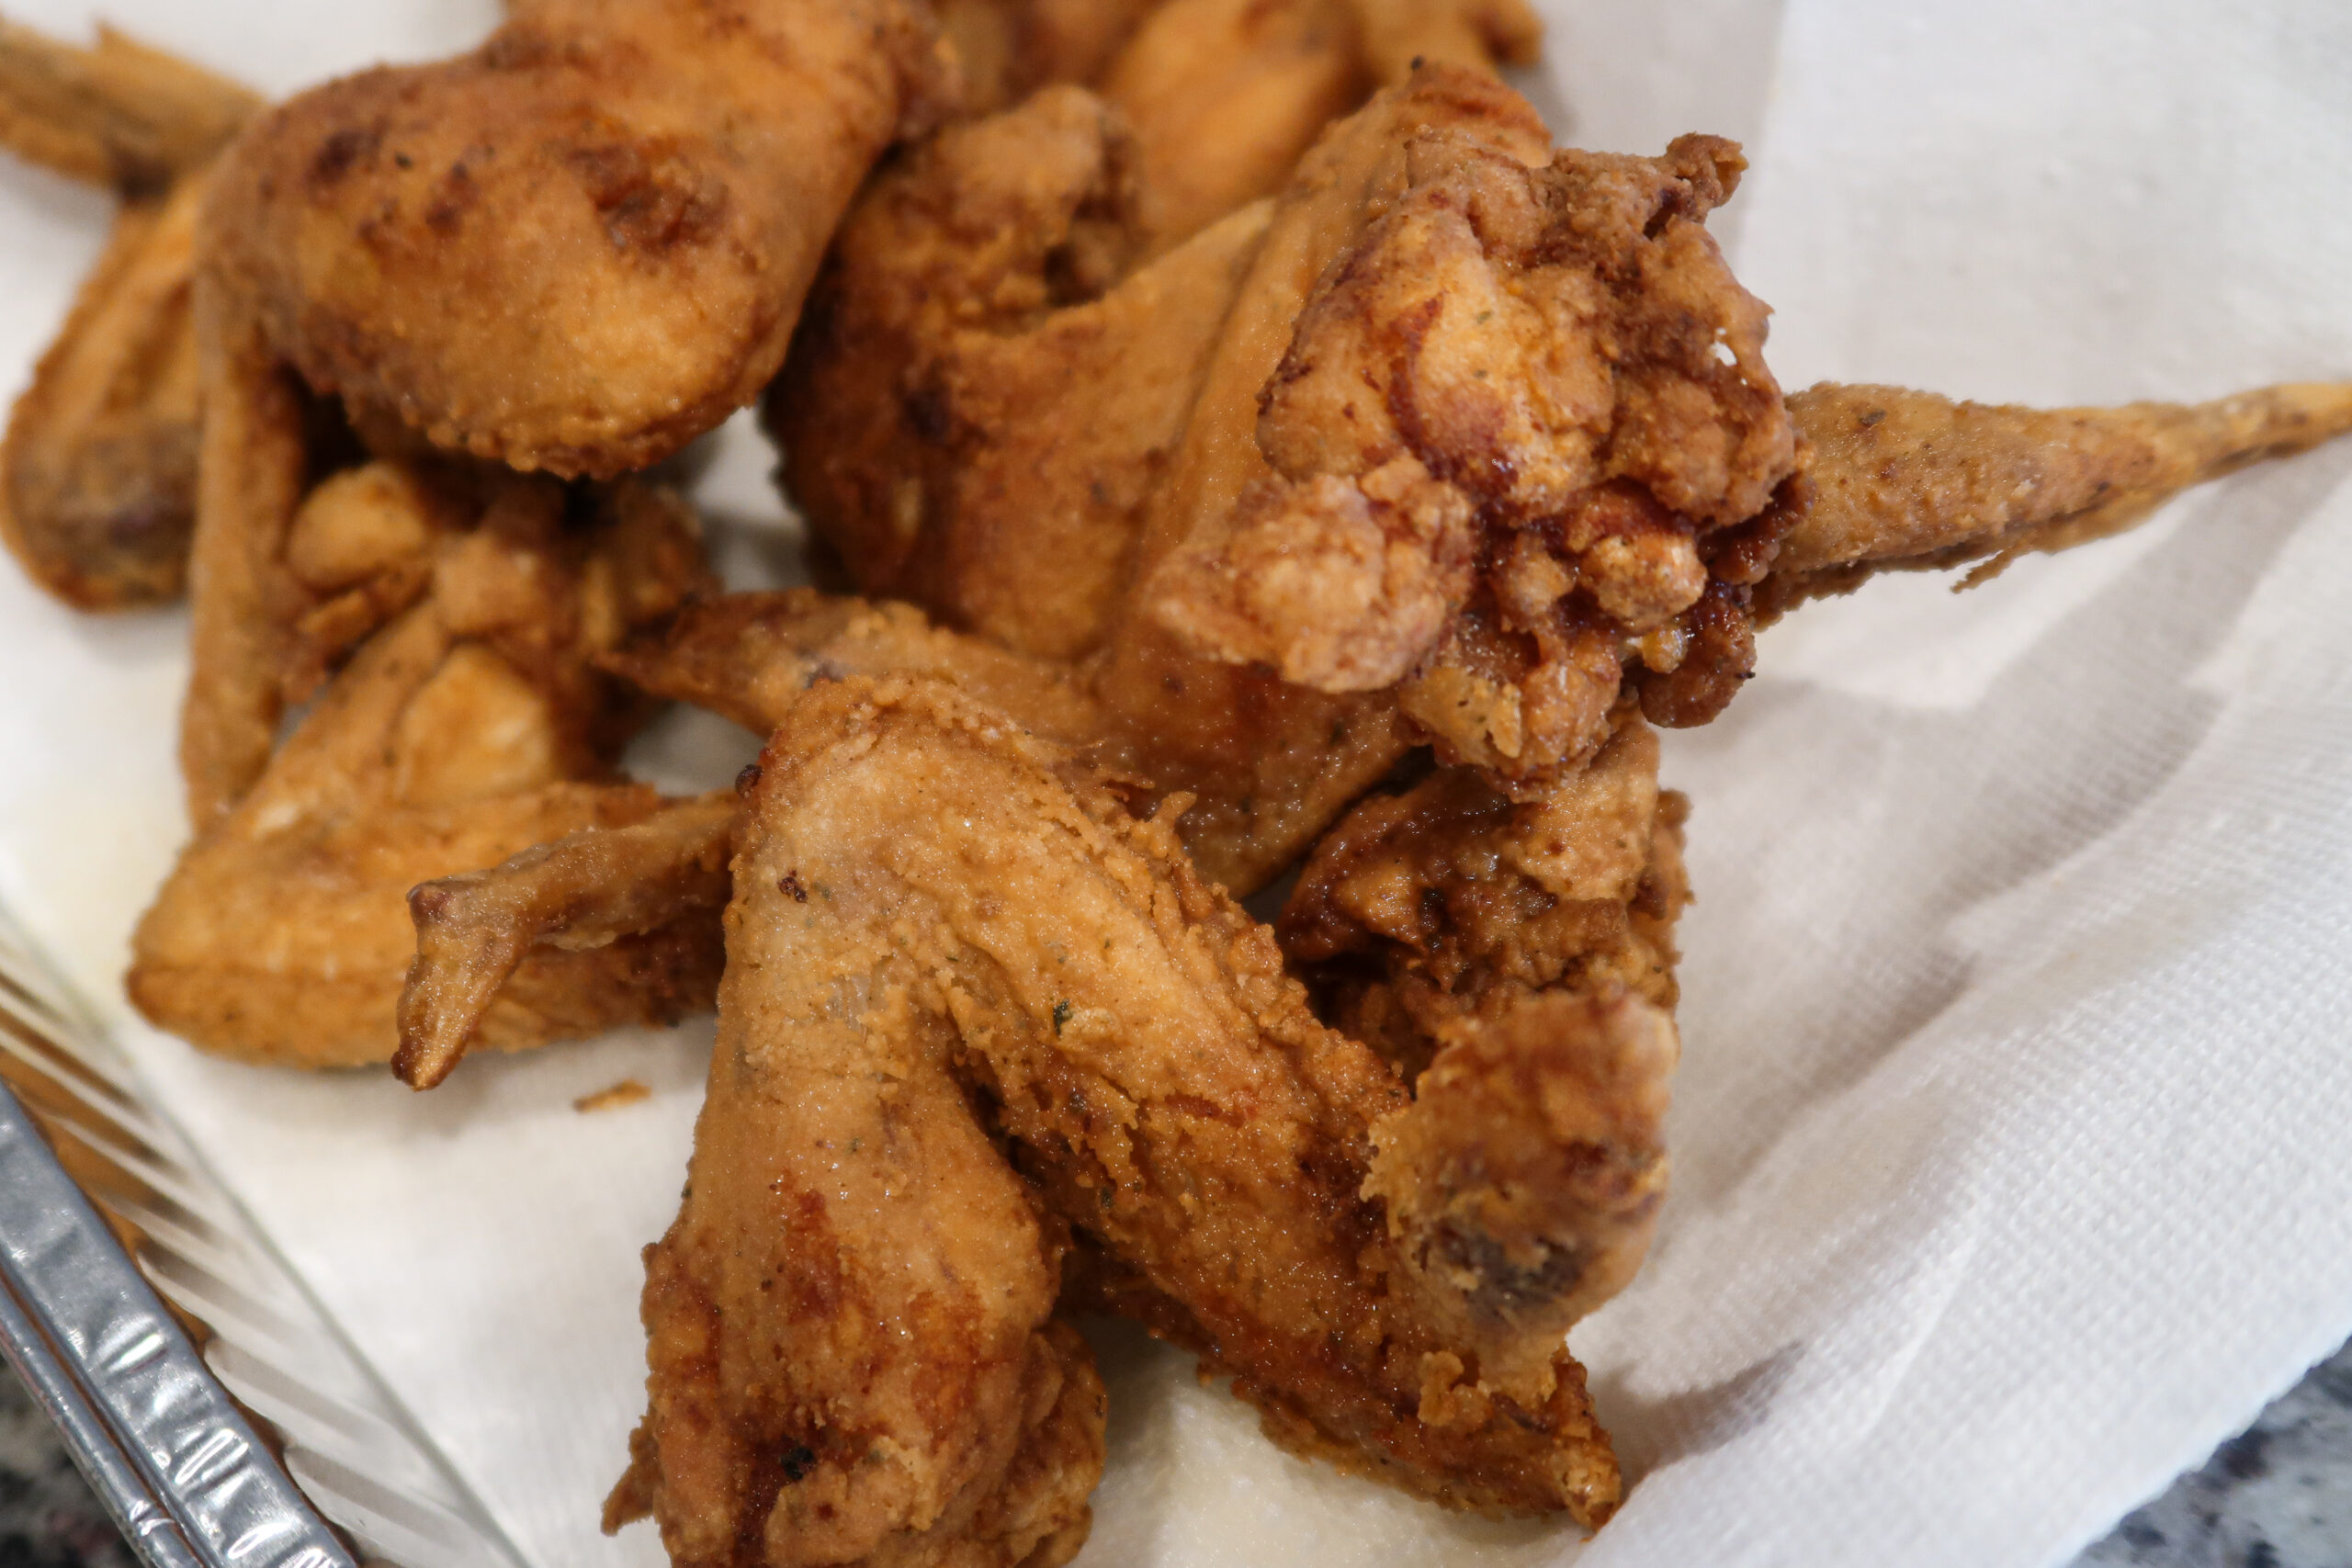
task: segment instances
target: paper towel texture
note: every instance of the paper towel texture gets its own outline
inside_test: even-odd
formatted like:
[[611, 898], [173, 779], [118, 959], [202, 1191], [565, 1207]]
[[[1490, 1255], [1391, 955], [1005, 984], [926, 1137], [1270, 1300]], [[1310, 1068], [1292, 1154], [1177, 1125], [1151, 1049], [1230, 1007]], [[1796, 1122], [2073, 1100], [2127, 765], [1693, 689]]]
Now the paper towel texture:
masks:
[[[2191, 497], [2149, 528], [1955, 597], [1931, 579], [1883, 581], [1767, 635], [1760, 677], [1714, 728], [1667, 737], [1665, 776], [1694, 799], [1675, 1189], [1648, 1269], [1573, 1338], [1636, 1482], [1623, 1515], [1589, 1547], [1565, 1528], [1459, 1519], [1276, 1453], [1246, 1411], [1136, 1334], [1099, 1335], [1114, 1394], [1113, 1454], [1088, 1563], [1914, 1563], [2023, 1568], [2062, 1560], [2234, 1429], [2352, 1327], [2352, 448], [2245, 475]], [[1893, 379], [1985, 398], [2080, 401], [2214, 393], [2268, 379], [2352, 374], [2352, 11], [2318, 0], [1867, 5], [1860, 0], [1553, 0], [1553, 54], [1535, 93], [1583, 144], [1646, 152], [1687, 128], [1747, 136], [1758, 170], [1735, 205], [1739, 270], [1778, 312], [1770, 357], [1784, 381]], [[471, 1064], [432, 1097], [371, 1075], [304, 1077], [215, 1064], [125, 1021], [124, 1032], [159, 1096], [537, 1565], [659, 1563], [650, 1529], [605, 1541], [594, 1521], [641, 1403], [637, 1252], [672, 1216], [709, 1039], [707, 1026]], [[78, 620], [0, 570], [0, 898], [116, 1017], [125, 935], [181, 833], [171, 758], [185, 626], [177, 615]], [[276, 90], [366, 61], [459, 46], [490, 24], [487, 4], [390, 0], [337, 8], [117, 0], [107, 17]], [[0, 378], [17, 385], [101, 237], [106, 203], [14, 166], [0, 170]], [[737, 426], [714, 477], [740, 576], [780, 569], [756, 436]], [[741, 741], [684, 719], [647, 756], [673, 779], [723, 777]], [[629, 1076], [655, 1089], [637, 1106], [581, 1116], [573, 1099]], [[93, 7], [51, 0], [16, 14], [74, 31]]]

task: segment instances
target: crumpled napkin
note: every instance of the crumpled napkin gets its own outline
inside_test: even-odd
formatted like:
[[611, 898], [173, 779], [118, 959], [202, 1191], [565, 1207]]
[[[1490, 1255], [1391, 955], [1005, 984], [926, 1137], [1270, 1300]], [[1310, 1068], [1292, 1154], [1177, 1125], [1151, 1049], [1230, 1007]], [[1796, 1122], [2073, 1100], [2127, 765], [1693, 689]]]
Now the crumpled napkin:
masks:
[[[1766, 635], [1760, 676], [1717, 726], [1667, 738], [1665, 775], [1694, 798], [1674, 1190], [1647, 1269], [1572, 1338], [1635, 1483], [1623, 1514], [1589, 1546], [1566, 1527], [1460, 1519], [1275, 1452], [1246, 1410], [1128, 1330], [1098, 1337], [1114, 1391], [1113, 1449], [1088, 1563], [1930, 1563], [2008, 1568], [2059, 1562], [2232, 1431], [2352, 1328], [2352, 446], [2254, 471], [2195, 494], [2136, 534], [2062, 558], [2029, 559], [1964, 597], [1932, 579], [1883, 580]], [[1860, 0], [1551, 0], [1551, 62], [1530, 85], [1575, 142], [1646, 152], [1685, 128], [1745, 137], [1757, 168], [1723, 224], [1746, 282], [1780, 310], [1769, 356], [1784, 381], [1883, 378], [1995, 400], [2098, 401], [2211, 395], [2267, 379], [2351, 375], [2352, 17], [2331, 1], [1979, 0], [1895, 7]], [[535, 1563], [659, 1563], [650, 1530], [598, 1538], [594, 1517], [640, 1404], [636, 1251], [673, 1213], [708, 1027], [474, 1063], [430, 1097], [372, 1076], [302, 1077], [216, 1064], [124, 1021], [147, 1080]], [[0, 571], [0, 898], [100, 1003], [115, 1008], [124, 937], [180, 833], [170, 760], [184, 630], [176, 616], [78, 621]], [[484, 5], [379, 5], [297, 25], [260, 0], [191, 9], [117, 0], [108, 16], [278, 89], [384, 52], [432, 53], [487, 26]], [[0, 173], [0, 364], [21, 376], [96, 243], [103, 204], [12, 168]], [[684, 716], [643, 754], [670, 777], [722, 777], [742, 743]], [[756, 438], [735, 428], [708, 484], [727, 513], [771, 515]], [[636, 1107], [582, 1116], [572, 1098], [632, 1075], [656, 1089]], [[88, 6], [51, 0], [27, 19], [77, 27]]]

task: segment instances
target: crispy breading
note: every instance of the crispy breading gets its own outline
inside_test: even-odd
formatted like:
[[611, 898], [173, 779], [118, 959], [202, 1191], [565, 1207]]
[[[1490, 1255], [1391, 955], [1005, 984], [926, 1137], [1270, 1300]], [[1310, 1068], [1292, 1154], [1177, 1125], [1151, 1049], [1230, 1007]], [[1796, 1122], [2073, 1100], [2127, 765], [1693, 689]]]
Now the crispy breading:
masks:
[[[1070, 657], [1102, 714], [1104, 757], [1196, 799], [1186, 839], [1206, 873], [1238, 893], [1263, 885], [1407, 750], [1409, 728], [1391, 701], [1305, 690], [1264, 671], [1192, 655], [1136, 610], [1136, 588], [1200, 516], [1269, 470], [1253, 440], [1260, 390], [1281, 361], [1315, 279], [1408, 184], [1405, 144], [1430, 125], [1460, 125], [1538, 159], [1548, 141], [1525, 102], [1484, 75], [1432, 68], [1374, 100], [1319, 142], [1262, 223], [1246, 209], [1091, 299], [1057, 308], [1057, 291], [1101, 276], [1083, 263], [1137, 244], [1135, 209], [1119, 197], [1122, 140], [1080, 94], [1042, 97], [997, 120], [956, 129], [881, 181], [849, 223], [851, 265], [829, 271], [811, 327], [767, 405], [797, 499], [861, 579], [1029, 651]], [[1098, 397], [1057, 398], [1060, 420], [1001, 391], [1022, 386], [1114, 389], [1126, 427], [1093, 421]], [[1019, 577], [953, 563], [994, 561], [1008, 547], [1023, 554]]]
[[679, 1219], [646, 1254], [650, 1408], [606, 1513], [606, 1529], [650, 1512], [678, 1568], [871, 1563], [1051, 1568], [1083, 1543], [1103, 1458], [1104, 1393], [1085, 1344], [1052, 1314], [1068, 1233], [1011, 1168], [978, 1115], [962, 1065], [972, 1048], [944, 1010], [937, 958], [896, 934], [923, 912], [899, 901], [883, 868], [861, 869], [832, 852], [835, 837], [862, 848], [876, 831], [922, 839], [907, 795], [861, 800], [766, 763], [747, 784], [745, 821], [734, 862], [718, 1043]]
[[101, 24], [93, 48], [76, 47], [0, 17], [0, 147], [79, 180], [113, 186], [130, 197], [153, 197], [202, 169], [262, 103], [244, 87]]
[[[608, 763], [646, 708], [590, 665], [591, 657], [670, 611], [705, 578], [691, 516], [659, 498], [614, 498], [584, 531], [563, 525], [559, 486], [511, 477], [503, 482], [509, 501], [537, 487], [557, 504], [497, 504], [462, 531], [419, 530], [422, 597], [371, 637], [249, 787], [201, 829], [139, 926], [127, 988], [144, 1014], [203, 1049], [259, 1061], [315, 1066], [387, 1062], [397, 1045], [396, 1005], [417, 947], [406, 897], [415, 884], [488, 866], [586, 828], [623, 828], [653, 818], [666, 804], [653, 790], [612, 779]], [[534, 947], [487, 1004], [477, 1043], [505, 1050], [595, 1032], [619, 1023], [666, 1021], [708, 1004], [720, 957], [715, 906], [590, 950]], [[308, 563], [365, 567], [366, 549], [332, 550], [320, 537]], [[371, 522], [345, 544], [386, 540]]]
[[[845, 999], [797, 1004], [818, 1030], [846, 1006], [865, 1020], [864, 1049], [889, 1060], [939, 1032], [952, 1032], [1028, 1171], [1069, 1223], [1135, 1276], [1155, 1302], [1144, 1320], [1230, 1375], [1282, 1439], [1453, 1506], [1508, 1511], [1566, 1509], [1590, 1525], [1614, 1506], [1618, 1475], [1551, 1307], [1578, 1291], [1577, 1267], [1518, 1267], [1532, 1246], [1561, 1260], [1580, 1253], [1574, 1233], [1522, 1234], [1533, 1217], [1593, 1227], [1606, 1197], [1532, 1150], [1547, 1140], [1620, 1136], [1654, 1119], [1673, 1055], [1671, 1021], [1629, 992], [1552, 1018], [1543, 1053], [1466, 1038], [1441, 1054], [1419, 1103], [1374, 1052], [1317, 1023], [1267, 931], [1193, 872], [1169, 821], [1135, 817], [1132, 787], [1101, 776], [939, 681], [899, 676], [820, 682], [803, 695], [762, 757], [754, 810], [768, 848], [738, 863], [738, 886], [791, 884], [805, 894], [760, 928], [773, 946], [741, 983]], [[1529, 1122], [1505, 1132], [1509, 1179], [1570, 1180], [1575, 1194], [1536, 1203], [1499, 1190], [1478, 1199], [1487, 1103], [1523, 1099]], [[1450, 1182], [1449, 1199], [1422, 1201], [1428, 1180]], [[1646, 1210], [1654, 1196], [1629, 1189], [1623, 1201]]]
[[1162, 0], [933, 0], [941, 28], [956, 57], [960, 87], [959, 108], [968, 117], [994, 113], [1050, 85], [1092, 83]]
[[727, 860], [735, 810], [732, 795], [721, 794], [668, 806], [632, 826], [591, 828], [526, 850], [492, 868], [420, 883], [407, 894], [418, 949], [400, 998], [393, 1074], [414, 1089], [431, 1089], [447, 1077], [470, 1043], [482, 1020], [524, 958], [541, 945], [583, 953], [724, 907], [731, 892]]
[[191, 177], [160, 203], [141, 202], [127, 207], [64, 324], [10, 415], [5, 446], [0, 448], [0, 535], [30, 577], [66, 603], [86, 611], [128, 608], [168, 601], [183, 591], [193, 517], [198, 438], [198, 371], [191, 296], [195, 219], [202, 198], [202, 179]]
[[1352, 14], [1345, 0], [1166, 0], [1102, 75], [1099, 89], [1136, 134], [1137, 180], [1148, 197], [1147, 222], [1159, 244], [1182, 240], [1248, 203], [1280, 191], [1296, 163], [1329, 123], [1356, 108], [1377, 83], [1365, 63]]
[[[1405, 792], [1370, 795], [1327, 834], [1302, 872], [1275, 927], [1288, 960], [1317, 995], [1319, 1016], [1398, 1063], [1422, 1102], [1442, 1102], [1487, 1127], [1491, 1190], [1395, 1156], [1416, 1179], [1376, 1174], [1379, 1189], [1456, 1268], [1487, 1271], [1493, 1298], [1516, 1303], [1531, 1293], [1515, 1281], [1574, 1273], [1576, 1287], [1526, 1302], [1569, 1323], [1623, 1288], [1645, 1255], [1668, 1172], [1659, 1129], [1673, 1039], [1626, 1021], [1614, 998], [1634, 998], [1668, 1018], [1678, 1001], [1673, 927], [1689, 897], [1680, 858], [1681, 797], [1658, 789], [1657, 738], [1630, 704], [1616, 713], [1613, 735], [1589, 766], [1531, 801], [1512, 802], [1473, 769], [1442, 769]], [[1596, 1037], [1626, 1051], [1664, 1053], [1642, 1071], [1598, 1075], [1574, 1104], [1592, 1123], [1573, 1135], [1544, 1138], [1532, 1084], [1513, 1086], [1532, 1062]], [[1456, 1067], [1432, 1077], [1426, 1068], [1465, 1051], [1492, 1069], [1484, 1077]], [[1471, 1247], [1460, 1239], [1463, 1210], [1474, 1210], [1492, 1246]], [[1575, 1253], [1564, 1256], [1542, 1237], [1574, 1235]]]
[[[1735, 281], [1702, 225], [1745, 166], [1730, 142], [1686, 136], [1658, 160], [1562, 152], [1532, 167], [1524, 151], [1436, 129], [1409, 144], [1410, 185], [1297, 312], [1294, 338], [1267, 387], [1255, 437], [1270, 470], [1199, 520], [1148, 590], [1150, 610], [1189, 644], [1225, 660], [1268, 662], [1291, 681], [1332, 692], [1390, 689], [1452, 760], [1474, 763], [1514, 783], [1541, 782], [1582, 763], [1605, 739], [1625, 640], [1677, 630], [1708, 587], [1701, 544], [1710, 533], [1747, 525], [1797, 466], [1792, 425], [1761, 354], [1766, 310]], [[1454, 635], [1463, 625], [1496, 624], [1532, 645], [1528, 668], [1500, 677], [1474, 638]]]
[[102, 27], [96, 49], [78, 50], [0, 17], [0, 145], [76, 177], [114, 186], [126, 199], [108, 243], [11, 413], [0, 460], [0, 537], [40, 586], [80, 610], [117, 610], [167, 601], [182, 592], [192, 525], [198, 436], [198, 371], [191, 299], [195, 232], [206, 173], [216, 152], [261, 102], [245, 89]]
[[873, 161], [892, 140], [935, 116], [946, 73], [927, 9], [908, 0], [660, 0], [639, 6], [545, 0], [523, 8], [477, 51], [436, 64], [368, 70], [302, 94], [256, 118], [221, 162], [204, 223], [206, 262], [277, 355], [367, 419], [410, 427], [441, 447], [525, 468], [609, 477], [659, 460], [752, 400], [775, 371], [831, 231]]

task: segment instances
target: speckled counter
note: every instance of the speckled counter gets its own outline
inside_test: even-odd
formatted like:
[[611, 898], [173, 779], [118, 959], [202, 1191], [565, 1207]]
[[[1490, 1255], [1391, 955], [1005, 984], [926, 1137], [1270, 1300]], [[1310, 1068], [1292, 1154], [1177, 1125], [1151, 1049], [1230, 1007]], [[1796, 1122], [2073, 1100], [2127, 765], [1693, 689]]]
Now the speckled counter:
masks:
[[4, 1364], [0, 1364], [0, 1568], [135, 1568], [136, 1558], [122, 1542], [43, 1416]]
[[[2225, 1443], [2204, 1467], [2183, 1477], [2165, 1495], [2130, 1515], [2110, 1536], [2084, 1553], [2074, 1568], [2352, 1568], [2352, 1345], [2347, 1345], [2267, 1410], [2248, 1432]], [[0, 1568], [134, 1568], [134, 1562], [40, 1413], [10, 1374], [0, 1368]]]

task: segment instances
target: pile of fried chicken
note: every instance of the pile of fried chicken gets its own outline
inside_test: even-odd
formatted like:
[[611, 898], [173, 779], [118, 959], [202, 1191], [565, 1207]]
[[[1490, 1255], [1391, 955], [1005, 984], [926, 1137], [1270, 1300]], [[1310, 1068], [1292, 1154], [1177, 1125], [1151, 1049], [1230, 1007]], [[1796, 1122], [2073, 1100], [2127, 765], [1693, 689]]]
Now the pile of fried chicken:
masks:
[[[1638, 1268], [1665, 1192], [1685, 801], [1659, 787], [1659, 729], [1713, 720], [1753, 671], [1757, 627], [1886, 570], [2000, 565], [2128, 527], [2187, 484], [2352, 429], [2352, 386], [2280, 386], [2204, 405], [2026, 411], [1872, 385], [1781, 392], [1763, 359], [1766, 319], [1705, 229], [1746, 167], [1735, 143], [1690, 134], [1652, 157], [1563, 150], [1498, 74], [1540, 41], [1521, 0], [516, 0], [499, 31], [458, 59], [348, 76], [276, 106], [112, 33], [81, 50], [0, 23], [0, 142], [122, 195], [118, 230], [7, 430], [0, 532], [37, 581], [85, 610], [190, 599], [194, 660], [180, 742], [193, 838], [139, 930], [129, 992], [145, 1015], [206, 1052], [302, 1068], [381, 1064], [429, 1089], [471, 1048], [519, 1049], [716, 1006], [718, 1041], [679, 1219], [645, 1255], [650, 1401], [605, 1524], [652, 1516], [676, 1564], [1059, 1564], [1085, 1541], [1106, 1395], [1075, 1318], [1114, 1313], [1199, 1356], [1285, 1446], [1458, 1508], [1607, 1519], [1622, 1479], [1566, 1336]], [[721, 592], [694, 515], [656, 467], [756, 400], [820, 555], [820, 591]], [[616, 771], [622, 746], [665, 699], [705, 706], [766, 739], [731, 791], [671, 799]], [[1271, 926], [1237, 902], [1293, 877]]]

